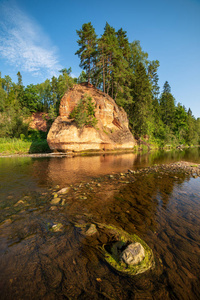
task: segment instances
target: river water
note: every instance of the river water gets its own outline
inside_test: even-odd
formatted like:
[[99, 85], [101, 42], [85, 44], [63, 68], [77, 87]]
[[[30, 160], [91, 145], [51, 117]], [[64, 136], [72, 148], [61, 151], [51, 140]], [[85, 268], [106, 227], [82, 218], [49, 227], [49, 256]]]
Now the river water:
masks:
[[[1, 299], [180, 299], [200, 299], [200, 177], [194, 178], [183, 173], [170, 173], [160, 172], [153, 174], [142, 175], [135, 180], [125, 179], [118, 173], [125, 173], [129, 169], [136, 171], [144, 167], [183, 160], [193, 163], [200, 163], [200, 148], [194, 148], [182, 151], [156, 152], [138, 155], [130, 153], [125, 154], [67, 158], [63, 157], [51, 158], [32, 158], [28, 157], [0, 158], [0, 295]], [[156, 263], [154, 269], [133, 277], [125, 276], [116, 272], [104, 260], [98, 249], [106, 241], [95, 235], [89, 238], [81, 234], [76, 228], [75, 224], [83, 224], [95, 222], [109, 224], [121, 228], [131, 234], [135, 233], [147, 243], [153, 251]], [[70, 186], [70, 192], [62, 197], [58, 205], [51, 204], [58, 190]], [[55, 224], [61, 224], [61, 228], [58, 232], [51, 230]]]

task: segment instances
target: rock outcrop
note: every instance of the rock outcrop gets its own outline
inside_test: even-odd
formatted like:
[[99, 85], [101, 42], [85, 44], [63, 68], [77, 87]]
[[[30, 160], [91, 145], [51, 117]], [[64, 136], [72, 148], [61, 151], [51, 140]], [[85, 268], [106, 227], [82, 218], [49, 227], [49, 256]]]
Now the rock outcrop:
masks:
[[35, 112], [37, 113], [33, 113], [31, 117], [28, 121], [29, 121], [29, 127], [32, 129], [34, 129], [42, 131], [47, 132], [49, 128], [48, 129], [48, 125], [47, 121], [49, 118], [47, 113], [41, 112]]
[[[49, 145], [52, 151], [67, 152], [75, 151], [102, 150], [129, 149], [133, 148], [135, 142], [133, 137], [128, 128], [128, 121], [127, 116], [123, 108], [118, 107], [113, 99], [91, 85], [83, 82], [82, 84], [76, 85], [66, 93], [61, 100], [59, 112], [59, 115], [51, 126], [47, 139]], [[95, 106], [95, 116], [98, 121], [96, 127], [84, 126], [82, 129], [77, 127], [73, 119], [70, 119], [70, 114], [78, 103], [85, 95], [91, 96]]]

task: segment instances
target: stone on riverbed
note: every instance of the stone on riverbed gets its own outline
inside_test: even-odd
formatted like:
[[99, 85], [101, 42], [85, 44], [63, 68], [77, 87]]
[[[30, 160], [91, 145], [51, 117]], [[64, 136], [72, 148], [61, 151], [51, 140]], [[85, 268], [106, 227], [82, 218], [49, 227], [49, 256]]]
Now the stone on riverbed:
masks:
[[66, 188], [62, 188], [62, 189], [58, 191], [58, 194], [65, 194], [69, 192], [70, 188], [71, 187], [64, 187]]
[[87, 236], [91, 236], [97, 233], [97, 229], [95, 225], [96, 224], [91, 224], [88, 229], [87, 229], [85, 233]]
[[129, 245], [127, 247], [122, 253], [121, 256], [121, 258], [126, 264], [131, 265], [135, 265], [139, 263], [144, 259], [145, 255], [145, 251], [143, 247], [140, 243], [136, 242], [134, 243], [132, 243]]
[[62, 198], [54, 198], [51, 202], [52, 205], [56, 205], [59, 204], [59, 203], [61, 199]]
[[58, 224], [54, 224], [50, 229], [50, 231], [55, 232], [61, 231], [63, 226], [61, 223], [56, 223]]
[[[76, 227], [81, 229], [81, 233], [87, 236], [92, 236], [96, 234], [97, 232], [98, 234], [98, 232], [97, 228], [95, 224], [77, 224], [75, 225]], [[84, 214], [87, 215], [88, 217], [92, 217], [88, 214]]]
[[[97, 223], [97, 227], [100, 237], [102, 233], [105, 233], [107, 237], [111, 236], [105, 244], [100, 248], [105, 259], [109, 265], [119, 272], [122, 273], [133, 276], [139, 274], [143, 273], [155, 267], [155, 263], [153, 253], [147, 244], [135, 234], [131, 235], [125, 231], [112, 225], [109, 225]], [[132, 250], [136, 247], [140, 249], [139, 251]], [[139, 259], [135, 257], [137, 257], [139, 252]], [[114, 239], [116, 242], [112, 243]]]

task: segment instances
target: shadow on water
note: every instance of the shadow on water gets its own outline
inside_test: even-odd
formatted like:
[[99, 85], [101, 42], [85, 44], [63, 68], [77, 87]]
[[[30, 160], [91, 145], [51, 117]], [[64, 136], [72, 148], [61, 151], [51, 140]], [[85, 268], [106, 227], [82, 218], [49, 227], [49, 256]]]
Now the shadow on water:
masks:
[[[70, 175], [74, 183], [69, 194], [63, 195], [59, 205], [52, 206], [53, 190], [39, 190], [31, 191], [22, 198], [22, 202], [8, 202], [1, 210], [4, 221], [0, 225], [0, 286], [2, 299], [173, 299], [200, 299], [199, 281], [200, 275], [199, 261], [200, 249], [200, 178], [191, 178], [183, 173], [167, 173], [160, 171], [156, 173], [132, 175], [123, 179], [123, 175], [104, 176], [100, 161], [105, 158], [98, 157], [85, 170], [94, 176], [89, 182], [79, 184], [76, 177], [81, 168], [88, 166], [89, 158], [77, 158], [73, 161], [69, 159], [41, 159], [41, 170], [38, 161], [34, 159], [31, 163], [28, 159], [21, 166], [23, 173], [21, 179], [30, 180], [30, 172], [34, 184], [45, 185], [42, 180], [42, 175], [53, 184], [57, 183], [59, 174], [62, 184], [66, 183], [64, 176]], [[154, 269], [143, 274], [133, 277], [123, 276], [111, 268], [104, 260], [99, 250], [99, 246], [107, 243], [107, 239], [99, 234], [89, 237], [85, 236], [75, 225], [93, 222], [111, 224], [121, 228], [130, 233], [134, 233], [141, 237], [152, 249], [155, 257], [156, 265]], [[118, 157], [115, 163], [111, 156], [107, 162], [107, 170], [116, 172], [129, 167], [125, 159]], [[131, 163], [132, 167], [139, 168], [149, 158], [141, 156], [133, 159]], [[150, 159], [146, 164], [158, 163], [161, 159], [162, 154]], [[63, 224], [59, 231], [53, 231], [52, 226], [59, 223]], [[97, 174], [92, 170], [98, 167]], [[15, 170], [15, 164], [10, 168]]]

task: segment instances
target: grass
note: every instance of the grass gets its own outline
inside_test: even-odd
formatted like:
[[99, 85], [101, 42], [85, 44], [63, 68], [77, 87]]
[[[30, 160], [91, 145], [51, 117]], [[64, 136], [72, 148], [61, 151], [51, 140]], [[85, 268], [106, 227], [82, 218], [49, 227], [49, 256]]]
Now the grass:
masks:
[[47, 139], [43, 140], [36, 141], [38, 140], [31, 141], [23, 140], [15, 138], [0, 138], [0, 153], [1, 155], [18, 154], [40, 153], [46, 153], [50, 152], [50, 150], [46, 140]]

